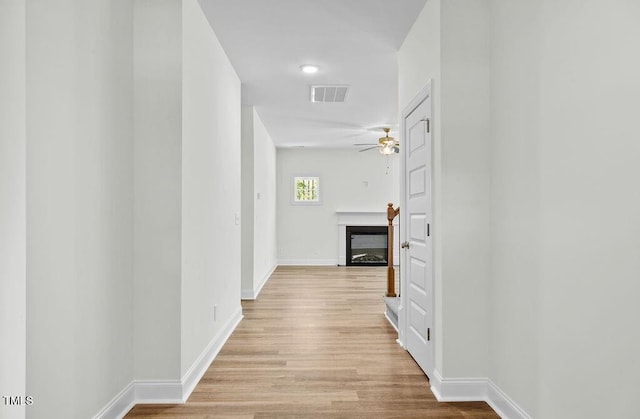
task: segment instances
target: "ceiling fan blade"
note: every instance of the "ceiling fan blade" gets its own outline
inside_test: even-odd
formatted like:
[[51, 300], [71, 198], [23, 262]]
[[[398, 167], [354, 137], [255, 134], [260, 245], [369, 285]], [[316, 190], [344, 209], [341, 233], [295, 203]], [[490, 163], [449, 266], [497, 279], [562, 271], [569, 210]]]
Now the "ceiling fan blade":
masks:
[[359, 150], [359, 152], [367, 151], [373, 149], [378, 148], [378, 146], [372, 146], [374, 147], [370, 147], [363, 149]]
[[378, 146], [378, 144], [372, 143], [359, 143], [355, 144], [352, 145], [356, 146]]

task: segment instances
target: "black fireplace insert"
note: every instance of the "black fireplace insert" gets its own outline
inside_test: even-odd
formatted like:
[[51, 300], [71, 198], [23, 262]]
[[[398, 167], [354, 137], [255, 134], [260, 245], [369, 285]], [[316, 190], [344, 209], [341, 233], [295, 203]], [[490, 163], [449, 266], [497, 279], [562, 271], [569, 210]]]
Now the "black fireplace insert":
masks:
[[386, 266], [388, 262], [388, 226], [346, 226], [346, 266]]

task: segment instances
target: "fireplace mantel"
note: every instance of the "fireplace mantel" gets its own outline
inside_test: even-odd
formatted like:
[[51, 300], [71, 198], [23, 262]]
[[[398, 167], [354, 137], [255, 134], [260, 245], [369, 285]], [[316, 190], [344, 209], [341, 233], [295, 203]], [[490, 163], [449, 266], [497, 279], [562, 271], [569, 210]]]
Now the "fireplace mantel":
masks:
[[[341, 267], [346, 265], [346, 226], [387, 226], [388, 222], [386, 209], [383, 211], [359, 210], [336, 210], [338, 229], [338, 263]], [[399, 216], [394, 219], [394, 249], [394, 260], [398, 262], [398, 244], [399, 236], [397, 233], [397, 223]]]
[[386, 211], [377, 211], [358, 210], [354, 211], [336, 211], [338, 221], [338, 225], [388, 225], [387, 215]]

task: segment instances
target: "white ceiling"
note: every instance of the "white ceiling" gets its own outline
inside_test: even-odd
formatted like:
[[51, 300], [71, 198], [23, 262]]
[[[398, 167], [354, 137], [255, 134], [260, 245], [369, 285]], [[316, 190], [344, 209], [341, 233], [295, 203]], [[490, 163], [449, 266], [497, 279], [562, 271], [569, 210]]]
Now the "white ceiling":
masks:
[[[353, 143], [375, 143], [383, 133], [381, 127], [390, 126], [397, 131], [397, 67], [396, 54], [410, 28], [427, 0], [200, 0], [204, 11], [243, 84], [243, 104], [254, 105], [277, 147], [353, 147]], [[345, 103], [310, 103], [310, 88], [311, 84], [344, 84], [352, 86]], [[299, 67], [303, 64], [315, 64], [321, 68], [315, 75], [303, 74]]]

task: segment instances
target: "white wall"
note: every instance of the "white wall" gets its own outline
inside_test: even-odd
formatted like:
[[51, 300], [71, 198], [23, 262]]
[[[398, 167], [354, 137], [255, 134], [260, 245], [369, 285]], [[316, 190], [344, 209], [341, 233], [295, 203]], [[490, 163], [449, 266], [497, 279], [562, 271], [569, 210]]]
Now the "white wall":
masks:
[[[628, 1], [600, 2], [556, 2], [544, 0], [539, 7], [541, 30], [537, 38], [540, 46], [539, 84], [540, 142], [539, 188], [541, 201], [540, 212], [541, 228], [539, 302], [538, 310], [540, 371], [538, 416], [546, 418], [592, 418], [609, 417], [630, 418], [638, 415], [634, 400], [640, 392], [640, 365], [636, 360], [640, 347], [640, 330], [637, 326], [640, 310], [637, 298], [640, 293], [640, 219], [640, 196], [637, 191], [640, 177], [640, 137], [637, 124], [640, 64], [640, 57], [636, 52], [640, 39], [640, 3]], [[595, 379], [598, 388], [583, 386], [586, 381]]]
[[251, 299], [255, 298], [277, 265], [276, 224], [276, 149], [254, 106], [242, 106], [242, 155], [243, 233], [242, 294], [243, 298]]
[[135, 378], [139, 380], [182, 380], [221, 331], [240, 311], [240, 228], [239, 224], [240, 208], [240, 82], [202, 12], [197, 0], [136, 0], [134, 31], [135, 35], [135, 216]]
[[398, 53], [398, 65], [399, 109], [401, 113], [413, 99], [427, 84], [431, 79], [432, 91], [432, 118], [433, 122], [432, 139], [432, 161], [433, 165], [432, 182], [433, 228], [434, 292], [434, 325], [435, 343], [434, 347], [435, 363], [434, 368], [439, 371], [443, 368], [443, 317], [441, 311], [443, 294], [442, 271], [442, 174], [441, 156], [442, 142], [441, 117], [441, 39], [441, 0], [428, 0], [405, 39]]
[[[240, 135], [241, 131], [240, 108], [240, 82], [196, 0], [182, 0], [182, 57], [183, 61], [182, 106], [182, 287], [181, 292], [182, 373], [183, 377], [220, 330], [240, 311], [240, 266], [240, 224], [235, 222], [241, 211], [240, 174]], [[216, 320], [212, 314], [216, 305]]]
[[488, 344], [488, 288], [490, 235], [489, 226], [489, 154], [488, 150], [489, 96], [488, 18], [486, 2], [457, 0], [444, 2], [429, 0], [408, 35], [399, 52], [399, 87], [400, 109], [404, 109], [428, 82], [432, 81], [434, 133], [433, 158], [434, 266], [435, 320], [435, 369], [445, 377], [470, 377], [485, 376], [487, 372]]
[[[0, 334], [3, 338], [0, 347], [0, 395], [11, 396], [26, 396], [25, 374], [26, 370], [26, 148], [25, 101], [25, 6], [22, 0], [13, 0], [0, 2], [0, 55], [2, 62], [0, 77], [0, 290]], [[25, 418], [25, 406], [8, 406], [0, 399], [0, 417], [10, 419]]]
[[241, 108], [241, 175], [242, 211], [241, 216], [242, 220], [241, 233], [241, 286], [243, 298], [252, 298], [254, 291], [254, 203], [254, 189], [254, 116], [254, 110], [252, 106], [244, 105]]
[[[579, 3], [546, 1], [538, 4], [493, 2], [492, 89], [492, 127], [495, 134], [492, 146], [492, 224], [494, 232], [492, 312], [492, 378], [534, 417], [565, 418], [635, 417], [638, 413], [632, 402], [640, 390], [637, 378], [640, 369], [633, 360], [640, 349], [640, 335], [635, 321], [640, 315], [635, 296], [640, 292], [638, 250], [640, 196], [634, 192], [640, 172], [637, 162], [640, 154], [635, 118], [639, 88], [640, 58], [632, 52], [640, 40], [640, 7], [632, 2]], [[592, 388], [586, 382], [598, 383]]]
[[[565, 418], [636, 417], [633, 401], [640, 390], [637, 379], [640, 369], [634, 359], [640, 348], [640, 333], [635, 324], [640, 312], [636, 299], [639, 292], [640, 263], [637, 256], [640, 246], [640, 197], [635, 191], [639, 173], [640, 145], [634, 121], [639, 87], [640, 58], [632, 52], [640, 40], [640, 6], [631, 2], [492, 1], [487, 3], [449, 1], [440, 3], [440, 51], [432, 46], [435, 35], [425, 23], [438, 17], [437, 1], [430, 0], [400, 52], [401, 105], [434, 69], [427, 62], [440, 56], [441, 83], [435, 82], [434, 97], [441, 96], [440, 170], [440, 199], [442, 247], [441, 299], [442, 354], [435, 367], [447, 377], [483, 377], [482, 372], [524, 412], [538, 418]], [[462, 343], [478, 323], [462, 321], [468, 314], [456, 301], [477, 311], [488, 304], [486, 367], [468, 363], [472, 360], [448, 341]], [[465, 212], [459, 205], [478, 211], [477, 222], [489, 208], [490, 242], [482, 247], [457, 230], [448, 231], [447, 224]], [[466, 270], [486, 257], [490, 261], [486, 295], [479, 293], [478, 279]], [[474, 123], [480, 132], [484, 117], [489, 119], [488, 136], [463, 148], [459, 142]], [[489, 94], [475, 91], [469, 83], [485, 69], [489, 59]], [[474, 192], [460, 187], [476, 184], [486, 191], [486, 172], [490, 175], [489, 205]], [[490, 21], [490, 45], [479, 55], [480, 41], [486, 38], [486, 18]], [[465, 260], [465, 266], [448, 269], [456, 253]], [[472, 108], [482, 112], [481, 106], [489, 107], [489, 115], [470, 114]], [[476, 352], [476, 346], [468, 343], [463, 351]], [[466, 74], [456, 61], [477, 74]], [[470, 153], [482, 158], [480, 163], [469, 158]], [[489, 160], [479, 147], [487, 147]], [[489, 102], [477, 101], [484, 94]]]
[[[399, 193], [399, 156], [382, 156], [375, 150], [360, 153], [355, 149], [277, 149], [277, 229], [278, 259], [280, 264], [336, 265], [338, 261], [338, 229], [336, 211], [386, 211], [388, 201], [398, 205]], [[317, 205], [305, 205], [293, 204], [293, 176], [316, 175], [320, 177], [320, 187], [321, 203]], [[381, 223], [387, 223], [385, 214]]]
[[258, 290], [266, 281], [277, 264], [277, 201], [276, 188], [277, 180], [276, 169], [277, 155], [276, 148], [271, 138], [263, 124], [257, 112], [254, 112], [254, 145], [255, 151], [254, 188], [255, 200], [254, 227], [254, 292]]
[[134, 5], [134, 119], [135, 123], [134, 156], [135, 225], [134, 294], [134, 321], [135, 377], [140, 380], [155, 379], [177, 379], [180, 374], [180, 316], [181, 270], [182, 114], [182, 6], [179, 0], [135, 0]]
[[539, 180], [541, 164], [540, 148], [539, 69], [539, 13], [534, 2], [493, 2], [491, 6], [492, 23], [491, 68], [491, 236], [491, 251], [490, 378], [533, 417], [541, 417], [538, 410], [539, 356], [540, 337], [538, 327], [540, 306], [539, 291], [540, 284], [541, 224], [540, 210], [541, 206]]
[[94, 0], [85, 2], [26, 2], [27, 204], [27, 393], [34, 397], [34, 404], [27, 409], [27, 417], [48, 417], [89, 418], [114, 395], [130, 382], [133, 368], [132, 343], [132, 129], [132, 6], [128, 0]]
[[[0, 205], [2, 283], [12, 301], [2, 300], [2, 331], [11, 337], [12, 346], [2, 345], [1, 395], [33, 396], [33, 405], [26, 409], [26, 417], [85, 418], [126, 407], [130, 397], [142, 397], [133, 390], [111, 406], [110, 401], [134, 382], [152, 381], [186, 386], [180, 381], [216, 335], [221, 340], [240, 315], [240, 231], [236, 218], [240, 211], [240, 83], [195, 0], [177, 2], [170, 0], [93, 0], [85, 2], [3, 2], [0, 8], [1, 25], [0, 52], [9, 61], [0, 80], [1, 164], [0, 192], [11, 200]], [[25, 409], [13, 408], [6, 416], [3, 403], [2, 417], [25, 417]], [[217, 321], [213, 321], [213, 304], [217, 306]], [[227, 154], [215, 154], [224, 144]]]
[[490, 200], [489, 105], [490, 101], [489, 80], [489, 24], [488, 1], [448, 0], [441, 3], [441, 115], [441, 170], [442, 274], [443, 300], [442, 304], [444, 356], [441, 373], [449, 377], [482, 377], [487, 375], [488, 343], [490, 229]]

